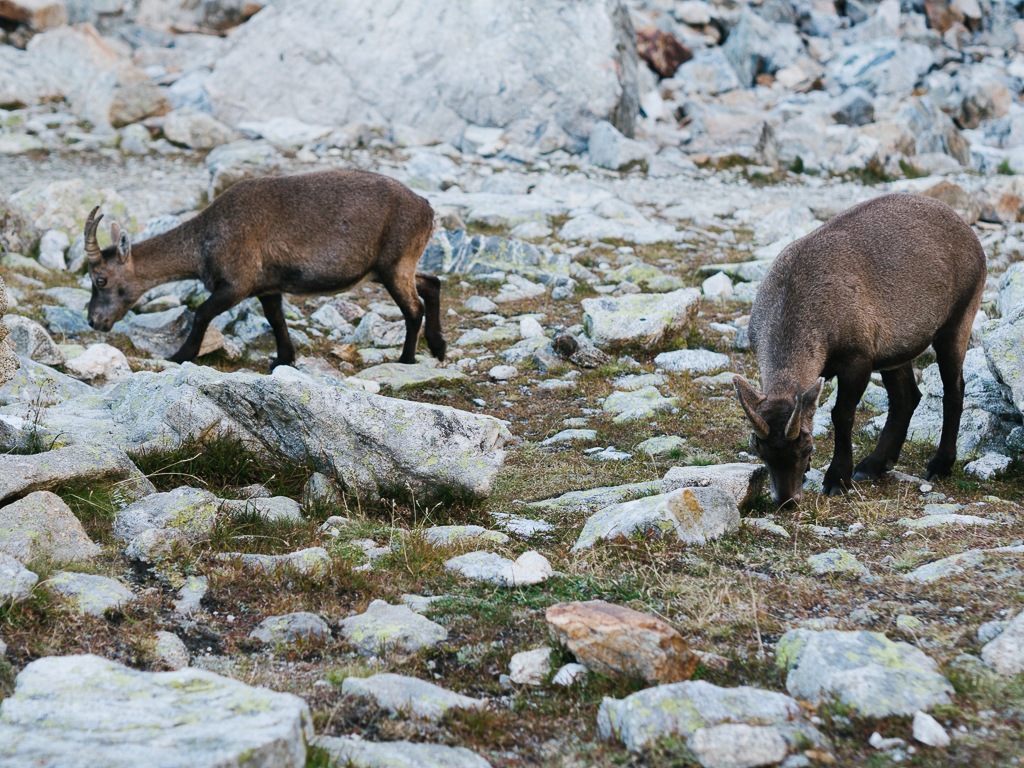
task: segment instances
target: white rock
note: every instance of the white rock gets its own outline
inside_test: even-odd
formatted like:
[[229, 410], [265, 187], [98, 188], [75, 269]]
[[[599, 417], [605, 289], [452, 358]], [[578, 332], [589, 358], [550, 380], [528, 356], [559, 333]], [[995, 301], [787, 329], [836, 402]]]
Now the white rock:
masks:
[[614, 170], [618, 170], [629, 164], [644, 160], [653, 154], [652, 148], [644, 143], [624, 137], [610, 122], [602, 121], [596, 124], [590, 134], [588, 142], [588, 152], [590, 160], [594, 165]]
[[395, 713], [401, 712], [414, 717], [434, 721], [440, 720], [450, 709], [485, 709], [488, 704], [487, 699], [479, 699], [458, 694], [426, 681], [397, 674], [385, 673], [364, 678], [348, 677], [342, 682], [341, 694], [362, 696], [374, 700], [378, 705]]
[[598, 348], [634, 346], [649, 350], [657, 349], [686, 331], [695, 318], [701, 295], [699, 289], [687, 288], [663, 294], [637, 294], [615, 298], [584, 299], [581, 303], [584, 313], [583, 325], [586, 333]]
[[303, 768], [306, 763], [306, 743], [313, 737], [313, 727], [307, 704], [297, 696], [255, 688], [204, 670], [188, 669], [172, 672], [141, 672], [93, 655], [47, 657], [31, 663], [18, 675], [14, 694], [0, 703], [0, 761], [7, 765], [75, 766], [79, 768], [133, 768], [137, 766], [211, 768], [228, 765], [272, 765], [276, 768]]
[[167, 631], [157, 631], [154, 636], [153, 657], [171, 670], [179, 670], [189, 666], [190, 659], [188, 649], [178, 635]]
[[587, 668], [581, 664], [575, 663], [569, 663], [561, 666], [552, 679], [552, 683], [563, 687], [572, 685], [585, 679]]
[[1011, 620], [1001, 634], [982, 647], [981, 657], [983, 661], [1002, 675], [1009, 677], [1017, 675], [1024, 672], [1024, 611]]
[[367, 741], [356, 737], [341, 737], [317, 736], [313, 743], [327, 751], [331, 756], [334, 765], [356, 768], [492, 768], [490, 763], [469, 750], [461, 747], [452, 747], [436, 744], [401, 741], [379, 743]]
[[934, 747], [947, 747], [950, 743], [950, 738], [944, 729], [933, 717], [922, 711], [918, 711], [914, 714], [913, 725], [913, 738], [919, 742]]
[[553, 571], [548, 560], [535, 551], [527, 551], [514, 562], [493, 553], [478, 551], [455, 557], [445, 562], [445, 569], [457, 572], [470, 579], [491, 582], [503, 587], [528, 586], [546, 581], [552, 575]]
[[485, 314], [494, 312], [498, 309], [498, 305], [494, 302], [482, 296], [475, 295], [468, 298], [464, 303], [467, 310], [478, 313]]
[[43, 234], [39, 246], [40, 253], [39, 260], [42, 265], [50, 269], [62, 271], [66, 270], [64, 254], [70, 245], [70, 240], [67, 234], [61, 230], [49, 230]]
[[1005, 471], [1013, 461], [1010, 457], [999, 453], [991, 452], [987, 452], [984, 456], [965, 465], [964, 470], [984, 480], [990, 479], [996, 475]]
[[520, 334], [523, 339], [537, 338], [545, 336], [542, 325], [534, 318], [530, 317], [525, 317], [520, 320]]
[[770, 726], [755, 726], [738, 723], [728, 723], [715, 726], [696, 729], [687, 744], [705, 768], [754, 768], [758, 766], [773, 765], [783, 761], [789, 752], [786, 740], [777, 728]]
[[391, 605], [381, 600], [373, 600], [363, 614], [339, 621], [339, 633], [363, 655], [376, 655], [394, 652], [405, 654], [415, 653], [425, 648], [432, 647], [446, 640], [449, 634], [443, 627], [417, 614], [405, 605]]
[[503, 129], [474, 125], [469, 125], [464, 130], [461, 143], [461, 148], [463, 152], [480, 155], [486, 157], [492, 156], [498, 153], [505, 145]]
[[71, 375], [94, 386], [103, 386], [121, 381], [131, 376], [132, 372], [126, 356], [117, 348], [105, 343], [97, 343], [89, 346], [84, 353], [68, 360], [64, 366]]
[[662, 369], [674, 372], [684, 372], [706, 374], [710, 374], [728, 367], [731, 362], [727, 355], [706, 350], [693, 350], [687, 349], [661, 353], [655, 357], [655, 365]]
[[707, 298], [716, 299], [725, 299], [730, 298], [733, 294], [733, 284], [729, 277], [722, 272], [719, 272], [702, 282], [702, 292]]
[[0, 603], [9, 601], [14, 602], [23, 600], [30, 596], [32, 589], [38, 580], [38, 575], [29, 570], [19, 561], [7, 554], [0, 552]]
[[510, 365], [498, 365], [489, 370], [488, 375], [493, 379], [497, 381], [504, 381], [515, 378], [519, 375], [518, 369]]
[[550, 671], [550, 648], [546, 647], [530, 651], [520, 652], [512, 656], [509, 669], [512, 681], [518, 684], [539, 685], [543, 683], [543, 679]]

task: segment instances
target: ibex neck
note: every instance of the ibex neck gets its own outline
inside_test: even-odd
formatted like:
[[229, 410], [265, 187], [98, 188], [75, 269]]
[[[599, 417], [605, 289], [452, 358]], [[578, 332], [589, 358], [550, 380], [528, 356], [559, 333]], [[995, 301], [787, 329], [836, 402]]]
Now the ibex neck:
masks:
[[187, 225], [182, 225], [170, 231], [141, 242], [132, 246], [132, 257], [135, 278], [138, 284], [144, 291], [161, 284], [174, 281], [200, 277], [196, 255], [196, 250], [189, 241]]

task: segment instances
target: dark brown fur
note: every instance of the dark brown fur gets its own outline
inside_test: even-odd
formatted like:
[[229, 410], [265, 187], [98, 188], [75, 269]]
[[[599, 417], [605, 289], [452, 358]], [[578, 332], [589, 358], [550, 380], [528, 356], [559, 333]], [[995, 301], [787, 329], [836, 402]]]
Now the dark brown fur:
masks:
[[[964, 394], [963, 362], [986, 277], [986, 257], [974, 232], [947, 205], [932, 199], [908, 194], [889, 194], [855, 206], [785, 249], [773, 265], [756, 296], [749, 325], [750, 341], [759, 363], [763, 395], [739, 376], [734, 379], [740, 402], [754, 429], [750, 445], [769, 467], [773, 500], [781, 505], [800, 500], [803, 477], [810, 461], [812, 421], [824, 379], [838, 378], [838, 397], [832, 413], [836, 448], [824, 481], [824, 491], [830, 495], [850, 489], [853, 480], [876, 479], [896, 465], [911, 418], [920, 398], [911, 362], [932, 344], [944, 386], [943, 425], [939, 448], [927, 467], [927, 478], [949, 475], [954, 462]], [[853, 467], [852, 432], [855, 410], [874, 370], [880, 371], [889, 397], [889, 414], [874, 451]]]
[[272, 366], [293, 363], [295, 356], [282, 309], [282, 293], [328, 295], [343, 291], [368, 278], [382, 283], [402, 311], [407, 331], [400, 363], [414, 363], [419, 328], [426, 314], [425, 335], [432, 355], [443, 361], [446, 348], [440, 325], [440, 281], [435, 277], [417, 274], [416, 267], [433, 229], [433, 211], [428, 202], [395, 180], [376, 174], [355, 170], [332, 170], [302, 175], [245, 180], [231, 187], [198, 215], [170, 231], [132, 246], [126, 234], [112, 224], [113, 245], [100, 252], [95, 245], [95, 223], [86, 226], [87, 244], [94, 243], [88, 262], [94, 286], [87, 316], [92, 327], [108, 331], [149, 288], [174, 280], [199, 278], [212, 295], [198, 307], [187, 341], [169, 360], [180, 362], [195, 358], [212, 319], [250, 296], [258, 297], [275, 334], [278, 355]]

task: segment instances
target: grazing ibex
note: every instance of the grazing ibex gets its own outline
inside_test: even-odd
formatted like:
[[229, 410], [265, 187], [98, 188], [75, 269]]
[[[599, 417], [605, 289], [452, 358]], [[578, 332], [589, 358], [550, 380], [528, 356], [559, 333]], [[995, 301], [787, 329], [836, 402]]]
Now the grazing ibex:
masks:
[[149, 288], [171, 281], [198, 277], [212, 295], [197, 308], [192, 328], [181, 348], [168, 359], [179, 363], [196, 358], [209, 325], [216, 316], [249, 297], [258, 297], [275, 336], [278, 354], [271, 366], [291, 364], [296, 359], [282, 307], [282, 293], [325, 295], [338, 293], [366, 279], [382, 283], [401, 311], [406, 323], [406, 337], [400, 363], [414, 363], [419, 329], [426, 314], [425, 334], [431, 354], [442, 361], [447, 347], [440, 330], [440, 280], [416, 272], [418, 261], [433, 231], [433, 210], [427, 201], [398, 182], [381, 175], [355, 170], [331, 170], [302, 175], [245, 180], [231, 187], [195, 217], [172, 230], [134, 245], [116, 223], [111, 225], [112, 245], [100, 250], [95, 233], [100, 220], [94, 208], [85, 226], [85, 246], [93, 287], [88, 312], [90, 326], [107, 332]]
[[[934, 199], [906, 194], [888, 194], [857, 205], [786, 248], [773, 265], [759, 289], [750, 315], [749, 338], [759, 364], [763, 395], [740, 376], [734, 378], [739, 401], [752, 426], [751, 449], [769, 468], [773, 502], [781, 506], [801, 500], [802, 484], [813, 451], [812, 422], [825, 379], [838, 378], [838, 395], [831, 415], [835, 433], [835, 452], [824, 479], [823, 491], [831, 496], [851, 488], [851, 482], [879, 478], [896, 464], [905, 441], [911, 417], [921, 398], [911, 362], [932, 344], [943, 384], [943, 425], [938, 450], [927, 466], [927, 479], [951, 473], [964, 398], [963, 362], [986, 277], [986, 257], [975, 233], [950, 207]], [[889, 412], [875, 450], [853, 468], [852, 433], [855, 411], [874, 370], [880, 371], [889, 399]]]

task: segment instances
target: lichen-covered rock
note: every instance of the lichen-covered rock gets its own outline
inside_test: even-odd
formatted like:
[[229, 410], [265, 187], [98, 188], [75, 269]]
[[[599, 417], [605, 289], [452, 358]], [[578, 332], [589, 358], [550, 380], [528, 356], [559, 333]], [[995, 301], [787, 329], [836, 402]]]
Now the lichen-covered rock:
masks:
[[100, 547], [91, 541], [77, 518], [66, 504], [56, 495], [48, 491], [38, 491], [29, 494], [23, 498], [0, 508], [0, 552], [5, 553], [24, 563], [28, 563], [38, 558], [45, 558], [57, 562], [86, 562], [100, 551]]
[[744, 723], [757, 726], [777, 726], [789, 742], [795, 744], [801, 737], [812, 742], [820, 742], [821, 738], [814, 727], [802, 720], [802, 711], [798, 702], [787, 695], [749, 687], [723, 688], [704, 681], [688, 681], [649, 688], [621, 699], [605, 697], [600, 707], [597, 720], [598, 734], [605, 739], [617, 739], [632, 751], [639, 751], [654, 744], [658, 739], [670, 736], [679, 736], [689, 739], [700, 729], [728, 723]]
[[11, 371], [11, 376], [0, 388], [0, 404], [22, 403], [25, 407], [19, 411], [24, 415], [19, 417], [28, 422], [25, 417], [30, 416], [30, 408], [35, 408], [51, 406], [73, 398], [94, 394], [95, 390], [88, 385], [54, 369], [25, 357], [16, 358], [20, 364]]
[[1009, 399], [1020, 413], [1024, 413], [1024, 351], [1021, 347], [1020, 340], [1024, 334], [1024, 303], [1019, 302], [1001, 322], [985, 330], [982, 339], [985, 355], [990, 368], [1008, 395]]
[[661, 493], [667, 493], [685, 487], [717, 487], [729, 492], [736, 501], [738, 508], [742, 510], [752, 505], [762, 493], [768, 475], [767, 468], [760, 464], [737, 463], [714, 465], [671, 467], [663, 478], [660, 485]]
[[903, 577], [907, 580], [919, 584], [929, 583], [944, 578], [964, 573], [967, 569], [981, 564], [984, 560], [984, 550], [969, 550], [918, 567]]
[[701, 660], [690, 650], [681, 635], [663, 620], [625, 607], [598, 600], [585, 602], [560, 603], [546, 609], [546, 620], [553, 637], [589, 669], [608, 676], [641, 677], [649, 682], [671, 683], [689, 680]]
[[728, 723], [698, 729], [688, 741], [688, 746], [704, 768], [754, 768], [758, 766], [774, 765], [783, 761], [789, 753], [789, 746], [781, 731], [773, 726], [754, 726], [743, 724]]
[[1000, 674], [1009, 677], [1021, 674], [1024, 670], [1024, 612], [1020, 612], [1013, 620], [1008, 623], [1003, 631], [994, 639], [985, 644], [981, 653], [982, 660]]
[[379, 743], [348, 737], [317, 736], [312, 743], [328, 752], [337, 765], [358, 768], [491, 768], [491, 763], [467, 749], [427, 743], [397, 742]]
[[398, 363], [386, 363], [366, 368], [355, 374], [355, 378], [376, 382], [381, 385], [388, 386], [395, 391], [432, 382], [448, 382], [462, 380], [468, 378], [464, 373], [440, 367], [433, 368], [423, 365], [405, 365]]
[[125, 453], [115, 447], [95, 444], [66, 447], [31, 455], [0, 454], [0, 501], [25, 495], [35, 491], [56, 489], [68, 482], [83, 482], [113, 484], [119, 499], [134, 501], [156, 491], [151, 482], [146, 479]]
[[448, 633], [443, 627], [417, 614], [405, 605], [395, 606], [380, 600], [374, 600], [363, 614], [341, 620], [338, 625], [341, 636], [355, 647], [358, 652], [364, 655], [375, 655], [394, 652], [408, 654], [437, 645], [447, 639]]
[[632, 500], [651, 496], [659, 493], [660, 484], [657, 480], [616, 486], [601, 487], [578, 491], [571, 491], [554, 498], [531, 503], [530, 507], [541, 510], [556, 510], [568, 513], [591, 513], [609, 506]]
[[85, 352], [66, 361], [64, 367], [73, 376], [91, 385], [100, 387], [119, 382], [129, 377], [132, 372], [126, 356], [118, 349], [108, 344], [99, 343], [90, 345]]
[[61, 365], [66, 362], [66, 357], [43, 326], [30, 318], [16, 315], [6, 315], [3, 320], [11, 330], [6, 341], [19, 357], [26, 357], [34, 361], [47, 366]]
[[509, 539], [508, 535], [497, 531], [492, 531], [476, 525], [449, 525], [447, 526], [434, 526], [423, 530], [423, 538], [435, 546], [446, 546], [473, 540], [478, 540], [502, 544], [508, 543]]
[[271, 376], [243, 373], [226, 374], [187, 363], [160, 373], [138, 372], [115, 387], [89, 399], [65, 403], [40, 413], [41, 426], [72, 442], [105, 442], [125, 449], [163, 451], [194, 438], [209, 439], [231, 435], [260, 452], [272, 450], [301, 461], [310, 460], [318, 470], [331, 474], [357, 495], [368, 496], [409, 488], [420, 498], [449, 491], [485, 498], [505, 457], [504, 445], [511, 435], [501, 420], [452, 408], [368, 394], [360, 389], [328, 385], [279, 369]]
[[204, 670], [188, 669], [172, 672], [141, 672], [93, 655], [42, 658], [29, 664], [18, 676], [14, 693], [0, 704], [0, 765], [74, 766], [78, 768], [221, 768], [228, 765], [303, 768], [306, 763], [306, 744], [314, 732], [307, 704], [297, 696], [252, 687]]
[[727, 355], [700, 349], [687, 349], [661, 353], [655, 357], [655, 365], [665, 370], [673, 372], [687, 372], [693, 374], [711, 374], [729, 367], [731, 361]]
[[296, 612], [279, 616], [272, 616], [265, 619], [250, 633], [249, 637], [267, 644], [290, 644], [302, 641], [309, 643], [323, 642], [330, 639], [331, 635], [329, 626], [318, 615], [307, 612]]
[[233, 553], [224, 553], [220, 555], [220, 559], [227, 561], [237, 560], [245, 568], [271, 573], [283, 570], [290, 570], [304, 575], [315, 576], [322, 576], [328, 571], [331, 562], [330, 555], [321, 547], [313, 547], [282, 555], [268, 555]]
[[329, 477], [321, 472], [313, 472], [304, 487], [302, 498], [302, 506], [308, 512], [315, 506], [324, 506], [332, 509], [343, 507], [342, 495]]
[[87, 615], [102, 616], [108, 610], [118, 610], [124, 607], [134, 599], [133, 593], [119, 581], [103, 576], [66, 571], [57, 573], [45, 581], [43, 585], [46, 589], [63, 597], [76, 612]]
[[938, 671], [938, 664], [920, 650], [906, 643], [889, 641], [881, 632], [795, 629], [786, 633], [777, 643], [776, 658], [778, 666], [786, 672], [786, 687], [792, 696], [818, 704], [833, 696], [865, 717], [883, 717], [894, 714], [910, 715], [919, 710], [927, 711], [938, 705], [951, 703], [952, 685]]
[[219, 505], [221, 511], [234, 517], [250, 514], [256, 515], [269, 522], [296, 522], [301, 520], [301, 507], [299, 503], [289, 497], [277, 496], [268, 498], [254, 498], [246, 500], [220, 500]]
[[50, 229], [64, 232], [71, 241], [83, 231], [86, 218], [94, 206], [100, 206], [105, 215], [104, 226], [97, 229], [97, 238], [101, 248], [111, 243], [107, 223], [116, 222], [130, 233], [137, 230], [137, 223], [122, 196], [112, 188], [95, 188], [83, 178], [51, 182], [43, 180], [13, 194], [7, 201], [7, 209], [13, 216], [21, 236], [32, 243]]
[[701, 545], [739, 527], [739, 511], [731, 494], [717, 487], [692, 488], [686, 487], [671, 492], [606, 507], [589, 517], [572, 551], [588, 549], [601, 540], [612, 540], [619, 537], [655, 531], [660, 535], [675, 534], [680, 541]]
[[870, 575], [868, 568], [861, 563], [856, 557], [847, 551], [839, 548], [833, 548], [824, 553], [813, 555], [807, 558], [807, 563], [815, 575], [840, 574], [847, 574], [860, 577]]
[[157, 631], [153, 637], [152, 658], [158, 663], [171, 670], [178, 670], [189, 666], [190, 659], [187, 647], [178, 635], [167, 631]]
[[26, 599], [31, 593], [32, 588], [38, 582], [38, 576], [13, 557], [0, 551], [0, 604], [8, 601], [16, 602]]
[[404, 713], [413, 717], [433, 721], [440, 720], [450, 709], [485, 709], [488, 705], [487, 700], [474, 698], [455, 693], [432, 683], [412, 677], [388, 673], [363, 678], [346, 677], [341, 686], [342, 694], [360, 696], [372, 699], [377, 705], [394, 713]]
[[174, 544], [189, 545], [197, 542], [209, 534], [213, 526], [217, 511], [217, 499], [211, 492], [188, 487], [182, 487], [166, 493], [155, 493], [119, 511], [114, 520], [113, 533], [116, 538], [125, 544], [125, 554], [130, 558], [151, 562], [169, 554]]
[[678, 406], [680, 402], [678, 398], [664, 398], [655, 387], [646, 387], [635, 391], [615, 391], [608, 396], [602, 405], [602, 409], [606, 412], [615, 414], [614, 423], [623, 423], [628, 421], [647, 420], [654, 418], [657, 413], [669, 411]]
[[646, 350], [655, 350], [680, 335], [684, 335], [695, 318], [701, 297], [700, 289], [687, 288], [663, 294], [635, 294], [614, 298], [608, 297], [585, 299], [581, 302], [584, 312], [583, 324], [585, 332], [597, 347], [604, 349], [636, 347]]
[[445, 569], [457, 572], [469, 579], [489, 582], [505, 587], [528, 586], [546, 581], [553, 573], [550, 563], [541, 555], [535, 551], [528, 551], [514, 561], [509, 560], [492, 553], [480, 551], [469, 553], [452, 558], [445, 562]]

